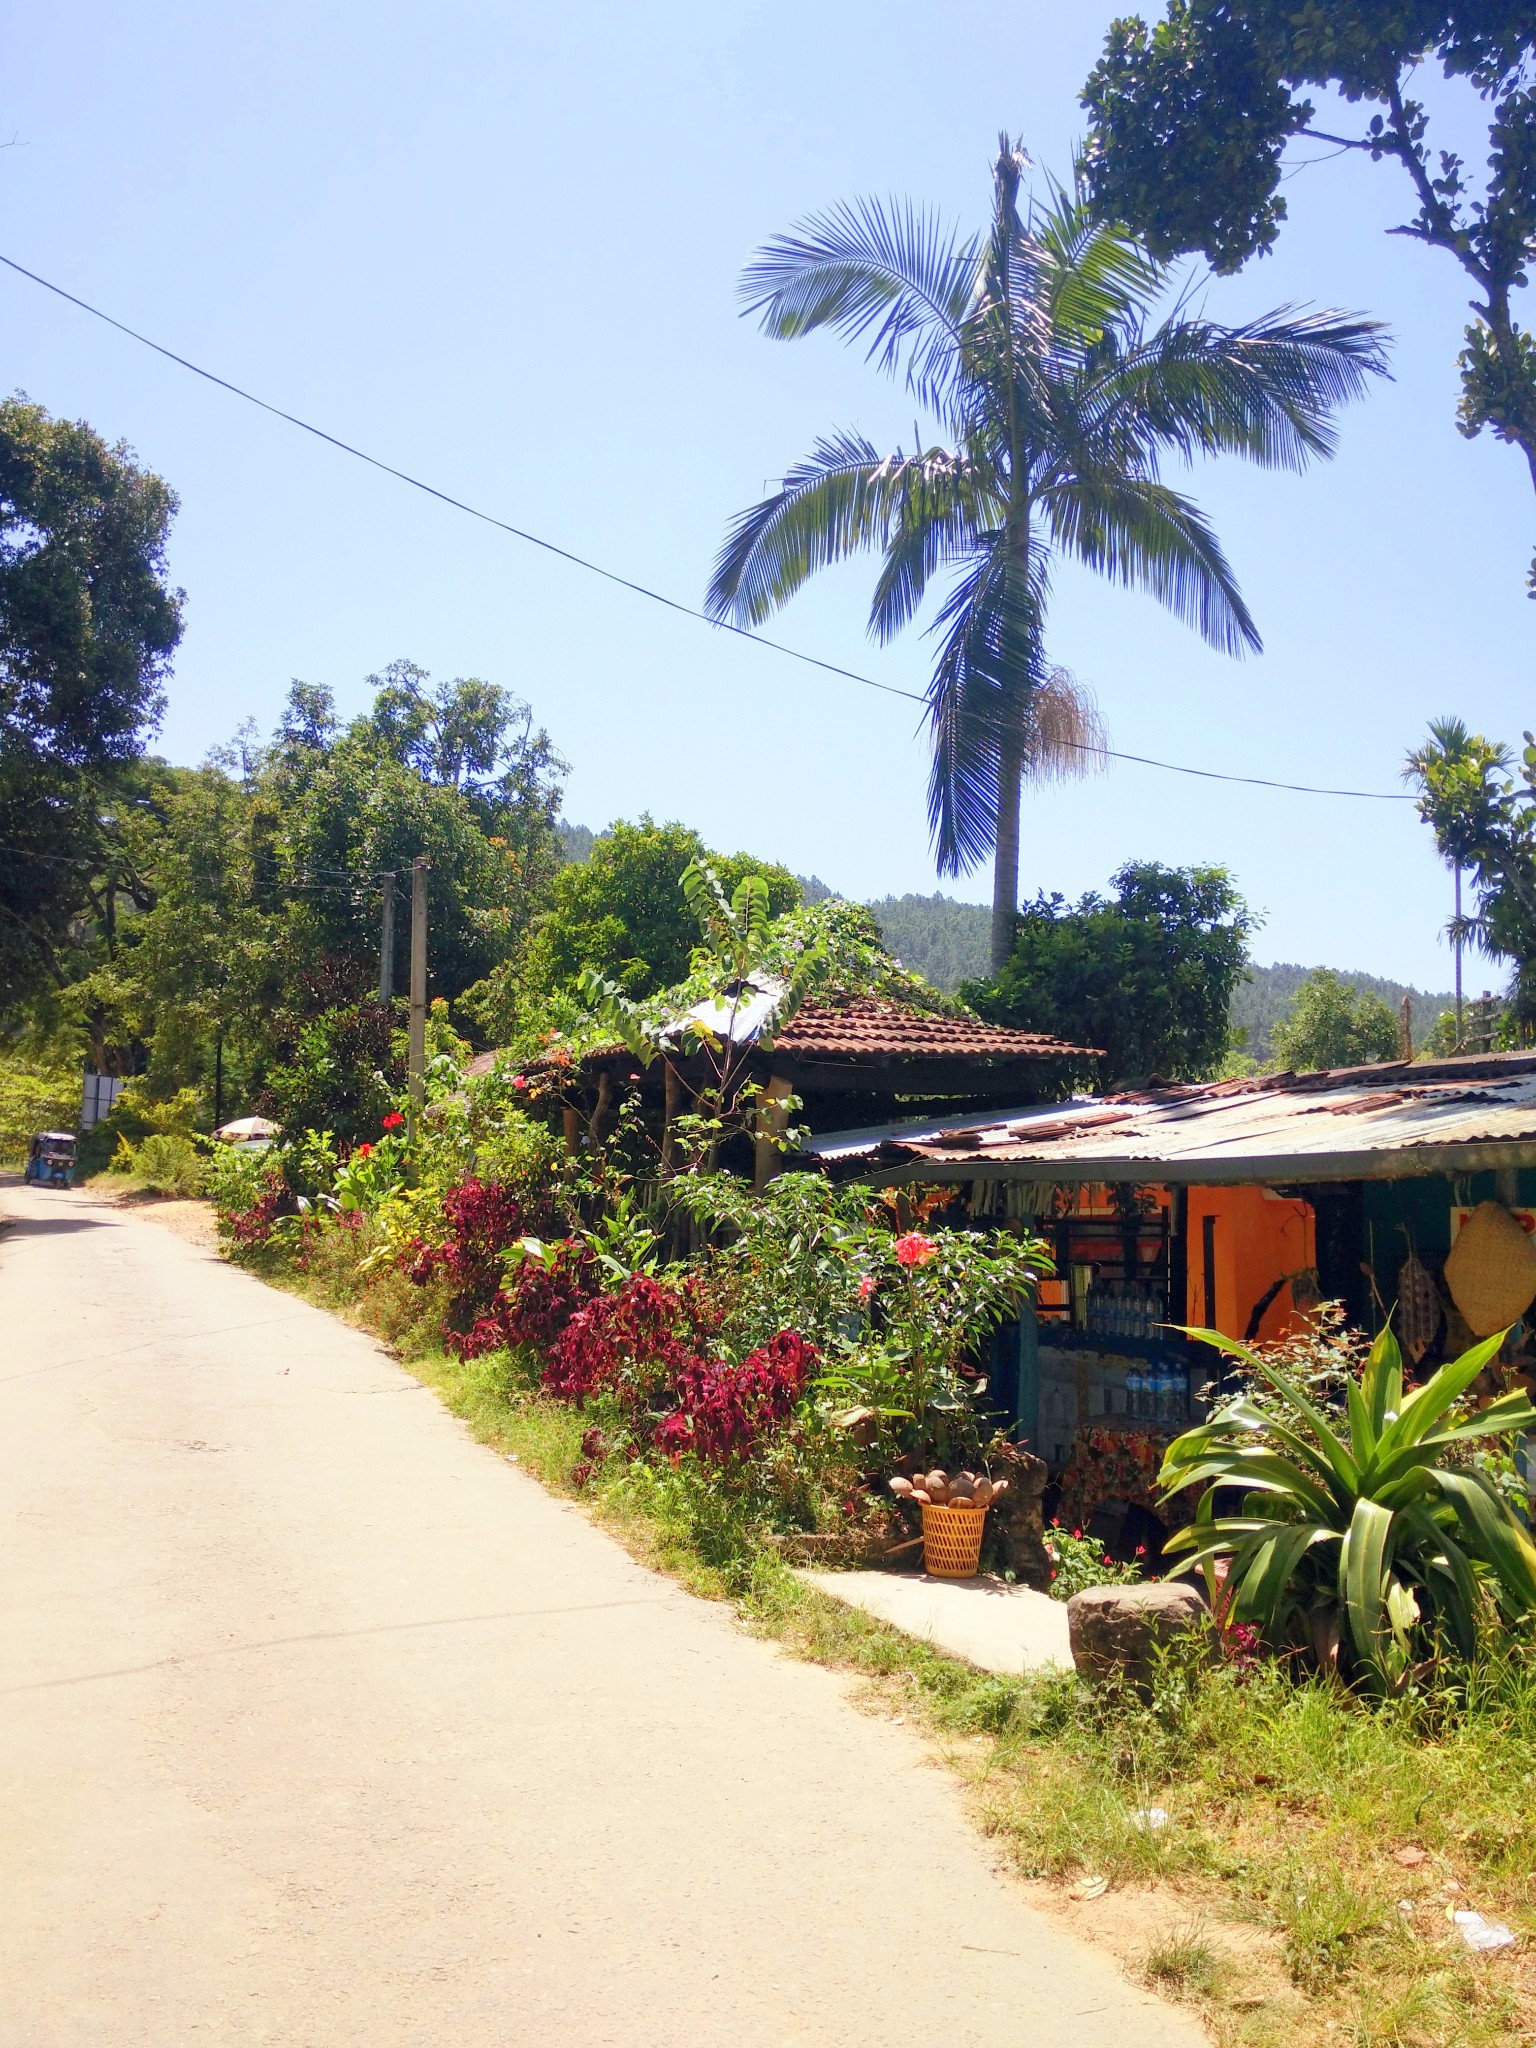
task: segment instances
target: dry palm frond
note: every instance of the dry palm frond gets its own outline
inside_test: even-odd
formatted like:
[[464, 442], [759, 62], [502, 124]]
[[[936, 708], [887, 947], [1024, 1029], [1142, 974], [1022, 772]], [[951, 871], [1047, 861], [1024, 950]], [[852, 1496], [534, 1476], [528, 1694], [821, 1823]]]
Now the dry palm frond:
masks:
[[1052, 668], [1031, 694], [1028, 733], [1024, 753], [1024, 779], [1034, 784], [1060, 783], [1102, 773], [1107, 769], [1107, 736], [1093, 692], [1063, 667]]

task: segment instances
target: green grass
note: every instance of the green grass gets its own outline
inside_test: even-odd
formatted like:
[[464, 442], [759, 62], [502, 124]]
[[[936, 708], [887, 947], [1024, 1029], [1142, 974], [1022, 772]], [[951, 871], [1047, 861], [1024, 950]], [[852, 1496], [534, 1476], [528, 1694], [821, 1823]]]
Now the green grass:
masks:
[[[729, 1601], [745, 1626], [807, 1659], [862, 1677], [865, 1705], [924, 1727], [966, 1783], [979, 1824], [1008, 1849], [1021, 1875], [1065, 1887], [1089, 1872], [1110, 1879], [1107, 1898], [1072, 1910], [1112, 1916], [1119, 1887], [1152, 1887], [1170, 1902], [1171, 1927], [1131, 1962], [1150, 1983], [1198, 2006], [1223, 2048], [1536, 2048], [1536, 1668], [1521, 1650], [1491, 1651], [1460, 1705], [1430, 1695], [1379, 1708], [1275, 1671], [1167, 1667], [1150, 1704], [1089, 1689], [1067, 1673], [1013, 1680], [979, 1672], [801, 1584], [762, 1543], [741, 1505], [648, 1467], [605, 1468], [582, 1490], [570, 1478], [589, 1418], [540, 1395], [499, 1360], [459, 1363], [433, 1344], [439, 1304], [391, 1271], [360, 1292], [355, 1247], [324, 1247], [304, 1275], [270, 1275], [386, 1338], [473, 1432], [557, 1492], [574, 1496], [634, 1553], [706, 1597]], [[1517, 1950], [1480, 1958], [1465, 1951], [1446, 1911], [1465, 1904], [1504, 1920], [1523, 1937]], [[1246, 1926], [1278, 1960], [1263, 1968], [1227, 1937]], [[1155, 1804], [1172, 1816], [1164, 1829], [1138, 1828], [1136, 1813]], [[1426, 1855], [1408, 1868], [1391, 1853], [1410, 1844]]]

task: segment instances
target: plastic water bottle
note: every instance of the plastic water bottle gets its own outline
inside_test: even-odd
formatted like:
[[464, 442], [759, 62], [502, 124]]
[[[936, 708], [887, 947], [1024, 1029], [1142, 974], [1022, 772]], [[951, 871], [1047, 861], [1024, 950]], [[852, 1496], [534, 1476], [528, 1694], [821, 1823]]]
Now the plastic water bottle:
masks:
[[1134, 1367], [1127, 1373], [1127, 1407], [1129, 1416], [1134, 1419], [1140, 1419], [1144, 1416], [1146, 1381], [1139, 1368]]

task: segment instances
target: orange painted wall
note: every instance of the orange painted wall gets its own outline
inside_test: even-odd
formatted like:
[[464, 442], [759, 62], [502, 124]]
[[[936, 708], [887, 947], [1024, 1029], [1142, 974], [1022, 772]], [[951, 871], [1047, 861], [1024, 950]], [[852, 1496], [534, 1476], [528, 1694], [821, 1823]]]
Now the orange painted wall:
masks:
[[[1187, 1212], [1187, 1320], [1196, 1326], [1205, 1323], [1205, 1217], [1214, 1218], [1215, 1327], [1225, 1335], [1242, 1338], [1255, 1305], [1279, 1277], [1316, 1265], [1315, 1218], [1309, 1204], [1250, 1187], [1189, 1188]], [[1266, 1311], [1258, 1333], [1266, 1341], [1286, 1334], [1297, 1322], [1288, 1288], [1282, 1290]]]

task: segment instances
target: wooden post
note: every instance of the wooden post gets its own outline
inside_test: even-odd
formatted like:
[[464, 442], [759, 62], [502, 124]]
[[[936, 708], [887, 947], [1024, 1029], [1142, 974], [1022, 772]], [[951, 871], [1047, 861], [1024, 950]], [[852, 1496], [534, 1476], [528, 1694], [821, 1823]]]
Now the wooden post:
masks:
[[566, 1104], [562, 1110], [562, 1123], [564, 1143], [568, 1155], [575, 1157], [579, 1151], [580, 1135], [580, 1112], [574, 1105]]
[[680, 1108], [682, 1096], [682, 1083], [670, 1059], [664, 1059], [664, 1118], [660, 1158], [660, 1175], [663, 1180], [671, 1177], [675, 1164], [675, 1148], [674, 1121]]
[[418, 1112], [424, 1098], [425, 1028], [427, 997], [427, 884], [428, 864], [423, 856], [413, 861], [412, 876], [408, 1081], [412, 1103]]
[[1414, 1055], [1412, 1027], [1412, 1005], [1410, 995], [1405, 992], [1401, 999], [1400, 1010], [1399, 1044], [1400, 1056], [1404, 1062], [1411, 1062]]
[[780, 1170], [782, 1153], [779, 1141], [787, 1128], [789, 1114], [787, 1100], [792, 1091], [788, 1077], [772, 1074], [765, 1088], [759, 1111], [759, 1131], [754, 1148], [754, 1187], [759, 1193]]
[[600, 1142], [604, 1134], [611, 1105], [613, 1091], [612, 1074], [606, 1069], [599, 1074], [597, 1099], [588, 1127], [590, 1137], [594, 1145]]

